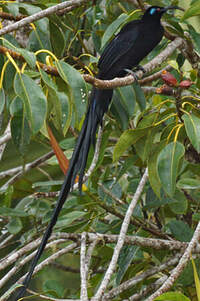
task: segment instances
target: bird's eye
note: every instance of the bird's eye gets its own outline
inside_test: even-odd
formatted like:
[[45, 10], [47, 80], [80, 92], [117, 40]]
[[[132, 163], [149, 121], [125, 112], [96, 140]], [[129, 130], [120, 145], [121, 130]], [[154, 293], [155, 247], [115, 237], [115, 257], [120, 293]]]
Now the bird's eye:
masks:
[[151, 8], [150, 11], [150, 15], [152, 15], [156, 13], [157, 9], [158, 8]]

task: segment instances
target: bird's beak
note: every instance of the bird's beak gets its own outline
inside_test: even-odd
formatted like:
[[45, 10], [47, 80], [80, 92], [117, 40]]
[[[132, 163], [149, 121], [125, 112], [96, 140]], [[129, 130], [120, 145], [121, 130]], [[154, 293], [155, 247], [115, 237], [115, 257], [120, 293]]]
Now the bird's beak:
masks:
[[184, 9], [178, 6], [169, 6], [162, 8], [162, 11], [163, 13], [167, 12], [167, 11], [172, 9], [172, 10], [176, 9], [184, 11]]

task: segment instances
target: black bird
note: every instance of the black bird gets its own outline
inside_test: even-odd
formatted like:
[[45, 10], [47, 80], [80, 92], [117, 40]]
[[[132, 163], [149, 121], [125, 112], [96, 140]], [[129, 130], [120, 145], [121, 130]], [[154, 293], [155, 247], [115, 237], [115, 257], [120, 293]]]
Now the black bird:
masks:
[[[104, 80], [109, 80], [118, 77], [124, 77], [127, 73], [127, 69], [131, 69], [138, 66], [140, 61], [149, 54], [152, 50], [161, 40], [164, 34], [164, 30], [160, 22], [162, 15], [170, 9], [182, 9], [176, 6], [161, 7], [157, 6], [153, 6], [148, 8], [140, 20], [135, 20], [125, 25], [115, 37], [107, 46], [104, 50], [99, 60], [98, 67], [99, 69], [98, 78]], [[23, 282], [23, 286], [20, 290], [15, 300], [17, 301], [19, 298], [23, 297], [31, 279], [33, 272], [51, 234], [53, 228], [56, 223], [58, 216], [73, 185], [77, 174], [79, 174], [79, 187], [81, 191], [84, 173], [91, 144], [95, 144], [96, 131], [99, 125], [101, 125], [103, 117], [108, 108], [112, 98], [113, 90], [101, 90], [93, 87], [89, 105], [81, 131], [71, 159], [69, 168], [62, 186], [59, 197], [50, 222], [44, 234], [42, 241], [34, 258], [31, 264], [28, 274]]]

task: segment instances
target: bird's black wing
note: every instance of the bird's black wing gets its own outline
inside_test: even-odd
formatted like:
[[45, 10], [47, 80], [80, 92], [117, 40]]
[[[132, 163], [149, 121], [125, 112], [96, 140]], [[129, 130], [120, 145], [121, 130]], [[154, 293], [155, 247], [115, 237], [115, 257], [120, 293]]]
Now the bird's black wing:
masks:
[[117, 61], [124, 55], [128, 52], [128, 51], [134, 44], [138, 36], [139, 32], [139, 25], [141, 22], [141, 20], [134, 20], [125, 25], [117, 35], [105, 48], [100, 58], [98, 63], [98, 67], [100, 71], [101, 74], [107, 74], [111, 67], [112, 69], [113, 64]]

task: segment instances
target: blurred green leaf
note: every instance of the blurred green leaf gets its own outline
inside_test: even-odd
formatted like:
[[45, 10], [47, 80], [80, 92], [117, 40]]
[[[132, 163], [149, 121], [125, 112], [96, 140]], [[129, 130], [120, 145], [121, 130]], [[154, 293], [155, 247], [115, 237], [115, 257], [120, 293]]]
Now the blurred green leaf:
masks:
[[165, 301], [191, 301], [190, 299], [181, 293], [179, 292], [167, 292], [156, 298], [155, 297], [155, 301], [162, 301], [160, 300]]
[[175, 238], [180, 241], [185, 242], [186, 242], [190, 241], [193, 235], [193, 231], [187, 224], [182, 221], [176, 220], [171, 220], [167, 225]]
[[193, 189], [191, 190], [199, 189], [200, 187], [200, 180], [188, 178], [184, 178], [180, 179], [177, 183], [177, 187], [180, 189]]
[[73, 102], [75, 113], [76, 111], [76, 117], [78, 121], [78, 123], [80, 122], [85, 112], [86, 107], [87, 91], [86, 84], [81, 75], [78, 71], [68, 64], [62, 61], [57, 61], [56, 64], [59, 73], [63, 80], [67, 83], [69, 91], [69, 96], [71, 99], [72, 104]]
[[183, 145], [179, 142], [172, 142], [162, 149], [158, 157], [157, 166], [158, 174], [163, 188], [168, 194], [169, 195], [173, 197], [176, 187], [176, 180], [178, 173], [178, 171], [179, 163], [184, 154], [185, 150]]
[[50, 29], [50, 38], [52, 46], [54, 53], [57, 57], [62, 57], [64, 53], [65, 47], [66, 46], [65, 39], [64, 35], [60, 27], [55, 23], [51, 21], [49, 25]]
[[11, 133], [13, 141], [17, 147], [20, 153], [23, 155], [27, 152], [27, 148], [30, 142], [31, 134], [27, 118], [26, 118], [22, 100], [18, 96], [13, 100], [11, 109], [14, 114], [14, 115], [11, 121]]
[[0, 89], [0, 114], [3, 112], [5, 104], [5, 94], [3, 89]]
[[130, 130], [126, 130], [120, 137], [116, 145], [115, 146], [113, 154], [113, 161], [117, 161], [122, 154], [133, 144], [140, 138], [146, 135], [146, 132], [148, 128], [144, 129], [140, 129]]
[[68, 226], [74, 222], [74, 221], [83, 217], [88, 213], [86, 212], [76, 211], [72, 211], [74, 212], [71, 212], [63, 216], [59, 217], [58, 222], [57, 222], [55, 227], [58, 228], [62, 228]]
[[200, 118], [199, 118], [195, 115], [191, 113], [189, 114], [184, 114], [182, 117], [182, 118], [184, 121], [186, 132], [192, 144], [198, 153], [200, 152]]
[[121, 282], [127, 270], [131, 263], [134, 259], [137, 260], [137, 253], [139, 253], [140, 249], [138, 246], [132, 246], [128, 245], [130, 246], [124, 246], [121, 251], [120, 254], [118, 262], [119, 269], [117, 273], [116, 280], [116, 285], [119, 285]]
[[20, 219], [21, 218], [16, 217], [14, 218], [12, 218], [10, 222], [7, 224], [7, 228], [10, 233], [12, 234], [16, 234], [20, 232], [22, 228], [22, 223]]
[[114, 34], [119, 28], [126, 20], [128, 17], [127, 15], [123, 13], [124, 14], [122, 14], [113, 22], [108, 26], [103, 36], [101, 44], [101, 48], [103, 48], [106, 44], [113, 36]]
[[34, 53], [22, 48], [16, 47], [9, 42], [8, 40], [4, 40], [4, 43], [5, 47], [6, 47], [16, 52], [17, 52], [22, 55], [22, 56], [31, 68], [34, 68], [36, 64], [36, 57]]
[[193, 266], [194, 276], [196, 289], [198, 301], [200, 301], [200, 282], [196, 267], [194, 260], [191, 258], [191, 261]]
[[27, 75], [21, 74], [22, 75], [16, 74], [15, 79], [14, 86], [16, 94], [23, 100], [25, 108], [27, 118], [30, 123], [31, 129], [35, 135], [41, 128], [43, 126], [46, 115], [47, 106], [46, 102], [46, 98], [41, 89], [35, 82], [35, 81], [30, 78]]
[[25, 212], [21, 210], [14, 209], [5, 207], [0, 207], [0, 215], [7, 217], [25, 217], [29, 215], [30, 214], [28, 214]]
[[182, 18], [182, 22], [183, 21], [191, 17], [200, 15], [200, 3], [198, 0], [197, 2], [191, 5], [189, 9], [185, 12]]
[[62, 298], [64, 293], [64, 288], [58, 281], [54, 280], [48, 280], [44, 282], [43, 289], [47, 294], [49, 296], [60, 298]]
[[135, 81], [132, 85], [134, 89], [136, 97], [136, 100], [139, 106], [141, 112], [145, 110], [146, 106], [146, 99], [143, 91], [140, 86], [138, 82]]

